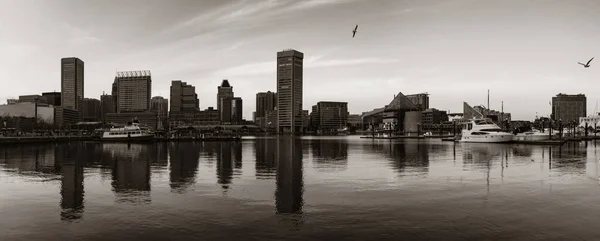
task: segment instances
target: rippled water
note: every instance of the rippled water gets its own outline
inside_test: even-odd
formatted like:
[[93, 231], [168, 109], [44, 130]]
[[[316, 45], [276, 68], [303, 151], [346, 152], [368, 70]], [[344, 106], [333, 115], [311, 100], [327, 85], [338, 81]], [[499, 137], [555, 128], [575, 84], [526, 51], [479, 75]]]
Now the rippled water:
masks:
[[403, 141], [369, 140], [349, 137], [295, 139], [291, 138], [245, 140], [237, 143], [106, 144], [92, 142], [73, 144], [32, 145], [0, 147], [0, 240], [308, 240], [581, 240], [597, 240], [600, 234], [596, 221], [600, 206], [600, 191], [596, 142], [569, 143], [559, 147], [521, 145], [452, 143], [433, 140], [409, 140]]

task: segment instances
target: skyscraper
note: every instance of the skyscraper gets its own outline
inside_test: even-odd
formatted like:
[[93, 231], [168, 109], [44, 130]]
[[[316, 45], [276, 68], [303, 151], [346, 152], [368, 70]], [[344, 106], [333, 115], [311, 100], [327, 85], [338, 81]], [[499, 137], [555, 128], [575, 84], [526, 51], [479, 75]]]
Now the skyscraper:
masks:
[[238, 97], [234, 97], [231, 101], [232, 101], [231, 106], [231, 122], [234, 124], [238, 124], [236, 125], [242, 124], [243, 116], [243, 105], [242, 98]]
[[81, 59], [74, 57], [67, 58], [61, 58], [61, 106], [69, 109], [76, 110], [80, 112], [80, 116], [82, 116], [84, 93], [84, 63]]
[[117, 72], [113, 86], [113, 94], [114, 96], [116, 91], [116, 109], [118, 113], [137, 112], [144, 112], [150, 110], [151, 86], [151, 74], [149, 70], [145, 70], [143, 71], [129, 71]]
[[277, 52], [277, 106], [278, 114], [277, 127], [278, 133], [288, 133], [293, 134], [302, 132], [302, 128], [303, 122], [302, 118], [303, 86], [303, 58], [304, 54], [298, 51], [291, 49]]
[[[216, 107], [219, 112], [219, 116], [223, 116], [222, 111], [223, 107], [221, 106], [223, 102], [222, 99], [227, 98], [232, 98], [234, 97], [233, 88], [230, 84], [227, 79], [224, 79], [221, 84], [218, 88]], [[226, 115], [230, 116], [230, 113]]]
[[171, 107], [171, 111], [175, 112], [188, 111], [200, 111], [198, 97], [195, 91], [195, 87], [179, 80], [173, 80], [170, 89], [171, 101], [170, 99]]

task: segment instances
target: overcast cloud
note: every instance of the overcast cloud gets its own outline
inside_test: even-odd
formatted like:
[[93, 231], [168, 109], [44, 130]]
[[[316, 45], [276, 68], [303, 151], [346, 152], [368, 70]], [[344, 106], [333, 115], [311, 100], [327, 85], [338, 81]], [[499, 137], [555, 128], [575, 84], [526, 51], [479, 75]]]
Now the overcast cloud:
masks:
[[[513, 114], [513, 119], [533, 119], [536, 113], [547, 115], [551, 111], [548, 102], [557, 93], [584, 93], [588, 98], [588, 114], [592, 112], [599, 97], [600, 61], [587, 70], [576, 64], [600, 54], [600, 1], [585, 0], [305, 0], [89, 0], [0, 0], [0, 101], [20, 95], [60, 90], [60, 58], [75, 56], [85, 61], [85, 98], [99, 98], [103, 91], [109, 92], [116, 70], [152, 70], [154, 94], [168, 98], [170, 80], [182, 80], [196, 86], [202, 109], [215, 105], [217, 86], [225, 78], [234, 86], [235, 95], [244, 98], [244, 118], [251, 119], [257, 91], [276, 91], [275, 60], [277, 52], [291, 47], [305, 53], [304, 86], [304, 108], [308, 110], [319, 100], [348, 101], [350, 113], [359, 113], [388, 104], [396, 93], [430, 93], [430, 107], [457, 112], [462, 112], [462, 100], [474, 105], [486, 103], [487, 88], [491, 91], [491, 108], [498, 109], [504, 100], [504, 110]], [[350, 38], [355, 24], [360, 25], [356, 38]]]

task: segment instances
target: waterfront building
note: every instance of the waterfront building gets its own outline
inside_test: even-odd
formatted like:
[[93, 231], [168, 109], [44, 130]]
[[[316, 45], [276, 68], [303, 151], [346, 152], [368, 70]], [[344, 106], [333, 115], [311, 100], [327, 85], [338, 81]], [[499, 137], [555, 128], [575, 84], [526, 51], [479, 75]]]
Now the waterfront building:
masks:
[[4, 105], [0, 105], [0, 129], [5, 128], [14, 128], [18, 130], [34, 130], [38, 125], [42, 126], [49, 127], [54, 125], [54, 107], [39, 103], [29, 102], [23, 102], [21, 103], [10, 104]]
[[321, 101], [312, 107], [313, 115], [312, 115], [314, 119], [311, 122], [314, 129], [326, 132], [333, 131], [346, 127], [349, 113], [348, 112], [348, 102]]
[[351, 114], [349, 115], [348, 116], [348, 126], [355, 129], [359, 129], [362, 128], [362, 120], [361, 115], [355, 114]]
[[303, 60], [304, 54], [298, 51], [291, 49], [277, 52], [277, 108], [278, 112], [277, 129], [277, 133], [286, 133], [293, 134], [302, 132], [303, 124], [302, 112], [303, 98]]
[[552, 98], [552, 118], [555, 122], [559, 120], [563, 123], [579, 123], [579, 117], [586, 117], [587, 106], [586, 103], [587, 103], [586, 96], [583, 94], [571, 95], [559, 93], [558, 95]]
[[422, 126], [423, 131], [438, 130], [441, 124], [443, 124], [448, 121], [448, 116], [446, 111], [442, 111], [434, 108], [424, 110], [421, 114]]
[[113, 95], [116, 99], [116, 109], [117, 113], [138, 112], [144, 112], [149, 111], [150, 107], [151, 91], [151, 87], [152, 79], [150, 70], [143, 70], [141, 71], [125, 71], [117, 72], [115, 78], [113, 85]]

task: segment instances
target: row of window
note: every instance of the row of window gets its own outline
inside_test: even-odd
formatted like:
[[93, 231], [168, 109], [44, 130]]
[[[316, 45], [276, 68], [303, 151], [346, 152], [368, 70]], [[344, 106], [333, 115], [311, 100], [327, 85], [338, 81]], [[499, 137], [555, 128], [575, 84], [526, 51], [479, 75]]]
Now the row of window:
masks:
[[109, 135], [122, 135], [137, 134], [141, 134], [141, 131], [129, 131], [127, 132], [110, 132]]

